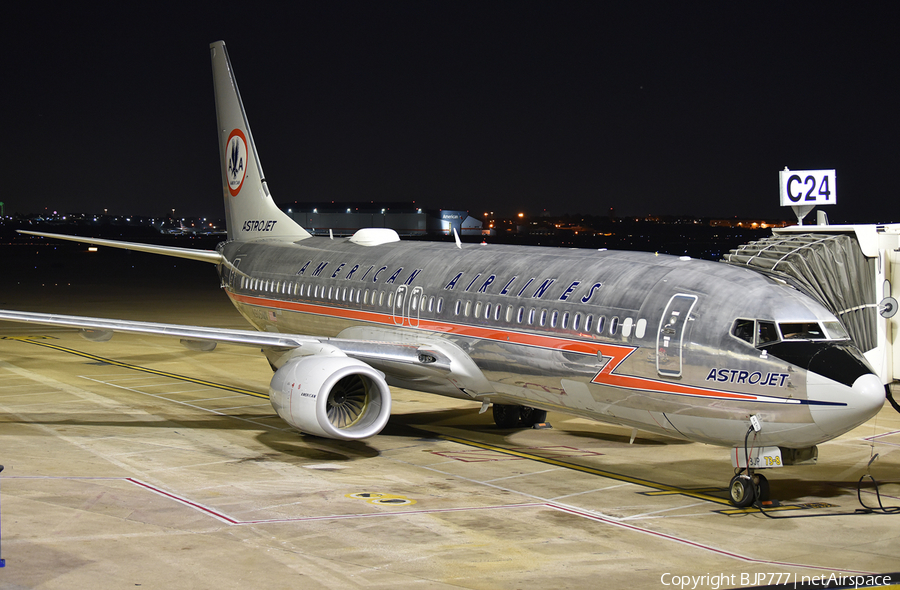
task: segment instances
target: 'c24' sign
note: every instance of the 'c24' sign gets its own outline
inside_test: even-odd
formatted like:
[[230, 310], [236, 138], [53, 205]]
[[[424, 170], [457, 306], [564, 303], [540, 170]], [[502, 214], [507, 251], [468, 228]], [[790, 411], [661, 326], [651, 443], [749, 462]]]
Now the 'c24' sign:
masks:
[[794, 171], [785, 169], [779, 172], [780, 202], [782, 206], [800, 206], [807, 205], [812, 206], [836, 204], [835, 170], [800, 170]]

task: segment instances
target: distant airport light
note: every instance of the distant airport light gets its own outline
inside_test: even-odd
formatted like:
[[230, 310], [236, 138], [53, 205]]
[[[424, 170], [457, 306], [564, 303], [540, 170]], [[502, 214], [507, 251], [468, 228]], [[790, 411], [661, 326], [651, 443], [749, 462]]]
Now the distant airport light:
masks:
[[98, 250], [99, 249], [95, 246], [91, 246], [89, 247], [88, 248], [88, 252], [97, 252]]

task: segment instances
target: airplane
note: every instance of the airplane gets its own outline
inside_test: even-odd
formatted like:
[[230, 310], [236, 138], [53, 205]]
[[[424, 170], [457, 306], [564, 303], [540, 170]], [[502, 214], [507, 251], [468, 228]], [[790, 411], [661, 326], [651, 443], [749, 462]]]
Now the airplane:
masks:
[[117, 331], [178, 337], [190, 349], [211, 350], [218, 341], [261, 347], [275, 372], [268, 389], [272, 406], [283, 420], [301, 432], [333, 439], [358, 440], [378, 435], [390, 419], [391, 385], [470, 401], [492, 408], [494, 420], [501, 428], [530, 427], [545, 420], [547, 411], [560, 412], [679, 439], [729, 447], [735, 474], [728, 487], [731, 503], [745, 507], [768, 497], [768, 484], [760, 469], [816, 462], [818, 445], [851, 430], [875, 415], [885, 402], [885, 388], [836, 317], [817, 302], [786, 284], [747, 269], [703, 260], [639, 252], [475, 244], [403, 242], [392, 229], [361, 229], [349, 238], [314, 237], [274, 205], [224, 42], [210, 44], [228, 238], [211, 251], [37, 232], [21, 233], [184, 258], [216, 265], [222, 289], [254, 330], [236, 330], [0, 310], [0, 319], [79, 328], [91, 339], [105, 340]]

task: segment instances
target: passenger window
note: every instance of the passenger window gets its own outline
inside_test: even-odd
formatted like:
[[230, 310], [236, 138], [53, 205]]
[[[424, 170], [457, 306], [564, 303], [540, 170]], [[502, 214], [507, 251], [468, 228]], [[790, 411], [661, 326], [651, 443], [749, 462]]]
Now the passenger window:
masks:
[[546, 322], [547, 316], [547, 311], [545, 310], [541, 310], [540, 317], [540, 326], [544, 326]]
[[763, 345], [768, 343], [777, 341], [779, 338], [774, 322], [760, 321], [757, 324], [757, 345]]
[[[481, 316], [482, 304], [480, 301], [476, 303], [475, 308], [475, 317], [477, 318]], [[468, 315], [468, 314], [469, 313], [465, 314]]]
[[520, 307], [518, 310], [517, 317], [517, 323], [522, 323], [524, 316], [524, 307]]
[[490, 319], [492, 308], [492, 304], [488, 302], [485, 306], [485, 319]]
[[535, 309], [533, 308], [529, 310], [528, 318], [528, 322], [526, 322], [530, 325], [534, 325], [535, 313]]
[[568, 329], [569, 317], [569, 312], [564, 312], [562, 318], [562, 328], [564, 329]]
[[443, 299], [442, 297], [438, 299], [437, 304], [437, 312], [438, 314], [442, 313], [443, 307]]
[[573, 329], [577, 331], [579, 330], [581, 321], [581, 314], [577, 312], [574, 316], [573, 321]]
[[631, 334], [631, 330], [633, 326], [633, 318], [627, 318], [623, 321], [622, 328], [622, 333], [624, 337], [629, 337]]
[[643, 319], [639, 319], [636, 325], [635, 336], [638, 338], [643, 338], [645, 334], [646, 330], [647, 320], [642, 318]]
[[393, 292], [389, 292], [388, 295], [387, 303], [387, 307], [392, 307], [393, 305], [393, 296], [394, 296]]
[[461, 301], [457, 300], [455, 307], [455, 315], [460, 315], [461, 307]]
[[584, 328], [585, 332], [590, 332], [592, 327], [593, 320], [593, 316], [589, 314], [589, 315], [586, 316], [585, 321]]
[[610, 321], [610, 332], [609, 330], [610, 335], [615, 335], [617, 332], [619, 321], [619, 320], [618, 316], [614, 316]]
[[428, 308], [428, 312], [433, 312], [434, 308], [434, 300], [435, 300], [434, 296], [429, 297]]
[[471, 310], [471, 303], [470, 301], [466, 301], [464, 307], [464, 313], [465, 317], [469, 317]]
[[499, 321], [502, 313], [502, 309], [503, 307], [501, 304], [497, 304], [495, 308], [494, 319], [495, 321]]
[[597, 319], [596, 333], [600, 334], [604, 331], [605, 323], [605, 316], [599, 316]]
[[551, 319], [550, 321], [551, 327], [556, 328], [558, 321], [558, 311], [554, 310], [551, 314]]
[[417, 311], [419, 297], [417, 293], [411, 297], [410, 302], [410, 308], [413, 312]]
[[513, 309], [514, 309], [512, 305], [510, 305], [506, 307], [506, 311], [505, 320], [508, 324], [512, 321], [513, 313]]
[[[381, 291], [380, 293], [379, 291], [378, 302], [378, 306], [383, 306], [384, 302], [384, 296], [385, 292]], [[373, 301], [374, 299], [374, 294], [373, 296]]]

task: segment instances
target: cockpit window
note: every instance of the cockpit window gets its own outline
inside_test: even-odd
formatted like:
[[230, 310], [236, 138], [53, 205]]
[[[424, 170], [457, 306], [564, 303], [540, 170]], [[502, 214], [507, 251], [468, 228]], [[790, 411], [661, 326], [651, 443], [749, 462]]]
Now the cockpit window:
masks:
[[731, 331], [731, 335], [758, 347], [764, 346], [773, 342], [799, 340], [846, 340], [850, 338], [840, 321], [830, 321], [818, 322], [814, 321], [798, 322], [782, 322], [777, 324], [770, 321], [743, 319], [735, 319]]
[[783, 323], [779, 324], [780, 331], [784, 340], [817, 340], [826, 338], [825, 334], [820, 325], [816, 322], [804, 322], [800, 323]]
[[754, 329], [755, 321], [746, 319], [736, 319], [731, 334], [751, 344], [754, 344]]
[[840, 322], [836, 321], [826, 321], [822, 323], [829, 339], [841, 340], [845, 340], [850, 338], [848, 334]]
[[760, 321], [756, 324], [758, 325], [757, 340], [757, 346], [763, 345], [772, 342], [777, 341], [779, 338], [774, 322]]

